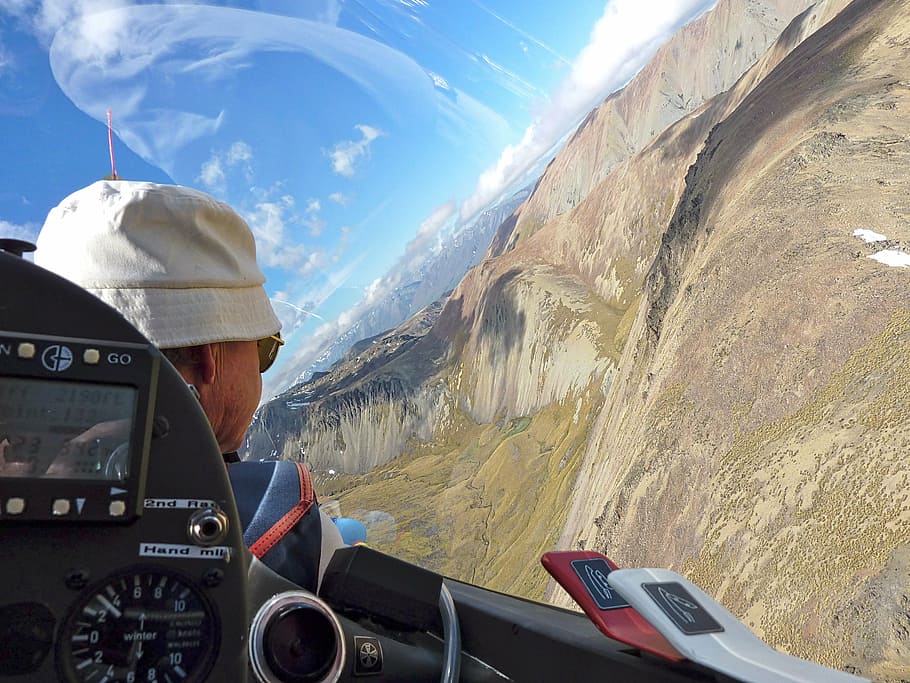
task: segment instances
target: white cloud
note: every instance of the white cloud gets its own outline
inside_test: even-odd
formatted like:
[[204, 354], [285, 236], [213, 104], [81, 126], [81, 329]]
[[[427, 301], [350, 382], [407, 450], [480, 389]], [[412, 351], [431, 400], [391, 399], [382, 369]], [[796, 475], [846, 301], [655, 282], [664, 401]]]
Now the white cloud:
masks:
[[214, 156], [203, 163], [198, 179], [202, 182], [204, 186], [210, 190], [216, 190], [224, 187], [226, 177], [222, 165], [220, 158], [218, 156]]
[[[130, 0], [0, 0], [0, 10], [17, 17], [25, 22], [26, 26], [44, 43], [49, 44], [58, 30], [65, 25], [78, 21], [86, 15], [131, 5]], [[86, 38], [96, 47], [100, 45], [101, 33], [112, 28], [100, 21], [86, 31]]]
[[243, 141], [234, 141], [228, 151], [226, 158], [227, 162], [231, 165], [235, 165], [244, 162], [248, 162], [252, 160], [253, 155], [251, 146]]
[[354, 176], [356, 164], [364, 157], [368, 157], [371, 143], [385, 134], [378, 129], [364, 124], [359, 124], [354, 127], [361, 133], [361, 139], [356, 141], [343, 141], [336, 144], [334, 149], [328, 154], [332, 161], [332, 166], [335, 173], [347, 177]]
[[717, 0], [653, 0], [649, 3], [638, 0], [611, 0], [593, 29], [589, 43], [579, 54], [570, 71], [548, 103], [525, 131], [519, 143], [505, 147], [497, 163], [481, 173], [475, 192], [462, 206], [462, 216], [467, 219], [475, 215], [528, 173], [557, 142], [566, 136], [588, 112], [608, 95], [625, 84], [648, 61], [659, 46], [668, 39], [677, 28], [714, 5]]
[[239, 166], [242, 168], [245, 180], [249, 183], [253, 178], [252, 164], [253, 154], [251, 146], [243, 141], [234, 141], [225, 152], [215, 151], [209, 159], [203, 163], [197, 179], [211, 192], [225, 194], [229, 174]]
[[[212, 80], [234, 75], [239, 67], [250, 66], [254, 52], [304, 53], [330, 66], [367, 93], [393, 120], [402, 121], [418, 112], [423, 117], [445, 102], [422, 67], [405, 54], [359, 34], [315, 21], [233, 8], [196, 5], [135, 5], [89, 15], [88, 10], [110, 6], [107, 2], [88, 0], [45, 0], [49, 8], [55, 1], [66, 8], [44, 23], [60, 27], [50, 47], [51, 68], [60, 87], [79, 109], [102, 122], [109, 105], [118, 117], [120, 137], [142, 157], [173, 174], [172, 165], [179, 149], [193, 140], [213, 133], [221, 123], [221, 112], [181, 111], [181, 107], [205, 106], [193, 100], [169, 97], [164, 88], [148, 86], [159, 81], [191, 88], [210, 87]], [[35, 12], [43, 7], [33, 0], [23, 12]], [[401, 110], [402, 101], [412, 105], [406, 114]], [[123, 4], [110, 0], [110, 5]]]
[[243, 211], [242, 214], [249, 224], [256, 239], [258, 260], [265, 265], [295, 272], [300, 275], [307, 275], [316, 265], [317, 253], [312, 253], [302, 244], [296, 243], [289, 234], [288, 225], [294, 222], [294, 203], [291, 197], [286, 196], [277, 201], [264, 201], [257, 203], [252, 211]]
[[[150, 109], [131, 117], [129, 124], [118, 125], [118, 133], [123, 142], [146, 160], [152, 160], [170, 175], [175, 175], [176, 156], [185, 145], [199, 138], [213, 135], [221, 126], [224, 116], [223, 110], [215, 118], [188, 112], [170, 112], [171, 119], [167, 120], [161, 116], [160, 110]], [[124, 110], [114, 108], [115, 114]], [[120, 116], [121, 123], [125, 117]]]
[[867, 257], [888, 266], [895, 267], [910, 267], [910, 253], [896, 250], [884, 250]]
[[[327, 10], [305, 10], [308, 15], [321, 17], [321, 21], [227, 7], [192, 4], [153, 4], [127, 5], [125, 0], [0, 0], [17, 6], [19, 16], [49, 41], [52, 29], [59, 28], [50, 47], [50, 65], [60, 89], [81, 111], [103, 123], [108, 106], [114, 110], [118, 135], [135, 153], [177, 178], [181, 149], [220, 130], [227, 117], [236, 126], [232, 112], [212, 111], [211, 104], [222, 100], [215, 95], [205, 97], [206, 89], [216, 87], [220, 79], [235, 79], [238, 69], [256, 69], [256, 54], [270, 52], [298, 53], [316, 59], [357, 86], [380, 107], [391, 122], [404, 126], [437, 126], [438, 132], [456, 142], [479, 137], [487, 148], [502, 146], [511, 132], [508, 124], [500, 114], [456, 89], [447, 90], [411, 57], [372, 38], [325, 23], [324, 19], [338, 11], [338, 3], [326, 3]], [[338, 150], [337, 165], [339, 174], [354, 172], [360, 140]], [[174, 92], [193, 91], [198, 97], [175, 97]], [[267, 144], [270, 139], [250, 140], [256, 147]], [[28, 18], [38, 14], [46, 17], [40, 22]]]
[[306, 369], [320, 351], [350, 328], [366, 310], [366, 306], [362, 301], [333, 320], [325, 322], [313, 332], [307, 331], [303, 340], [292, 337], [308, 318], [322, 319], [318, 312], [321, 306], [340, 289], [347, 286], [350, 279], [360, 267], [364, 257], [360, 256], [336, 270], [326, 270], [316, 284], [298, 292], [283, 291], [276, 293], [271, 300], [283, 302], [274, 308], [282, 324], [282, 336], [287, 339], [287, 352], [279, 355], [279, 371], [265, 376], [263, 396], [267, 397], [286, 386], [288, 375], [297, 376]]
[[350, 200], [350, 197], [346, 195], [341, 192], [334, 192], [329, 195], [329, 200], [342, 206], [346, 206]]
[[411, 277], [418, 271], [431, 253], [432, 246], [437, 245], [441, 234], [446, 227], [453, 227], [458, 218], [456, 202], [451, 200], [436, 208], [420, 225], [417, 234], [406, 246], [403, 254], [386, 274], [376, 279], [364, 288], [364, 298], [348, 312], [352, 320], [361, 314], [370, 306], [383, 299], [396, 288], [401, 285], [404, 276]]
[[451, 90], [450, 86], [448, 82], [445, 78], [438, 74], [428, 70], [428, 74], [432, 80], [435, 86], [444, 90]]
[[455, 202], [451, 200], [436, 208], [427, 219], [421, 222], [415, 240], [426, 241], [434, 237], [446, 223], [455, 215], [456, 211]]
[[17, 224], [0, 219], [0, 238], [10, 238], [28, 241], [34, 243], [40, 230], [40, 226], [34, 223], [21, 224]]
[[327, 224], [323, 219], [316, 217], [311, 217], [304, 220], [304, 224], [307, 226], [310, 236], [315, 238], [321, 236], [327, 225]]
[[307, 200], [306, 206], [304, 210], [304, 216], [301, 220], [301, 223], [308, 228], [310, 236], [315, 237], [319, 237], [323, 232], [327, 224], [319, 215], [322, 207], [320, 199], [311, 198]]

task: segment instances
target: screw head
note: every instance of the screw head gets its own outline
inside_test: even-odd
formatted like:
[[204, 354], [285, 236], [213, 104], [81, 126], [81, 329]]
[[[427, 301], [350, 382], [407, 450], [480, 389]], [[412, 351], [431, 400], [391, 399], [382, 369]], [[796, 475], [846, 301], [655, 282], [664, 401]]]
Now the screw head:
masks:
[[89, 579], [89, 572], [85, 569], [78, 568], [69, 570], [65, 575], [64, 578], [65, 585], [72, 590], [81, 590], [87, 586]]
[[218, 586], [224, 580], [224, 574], [223, 570], [216, 568], [211, 568], [204, 573], [202, 577], [203, 583], [208, 587], [212, 588]]
[[162, 415], [156, 415], [153, 420], [152, 431], [153, 438], [163, 438], [170, 432], [170, 424], [167, 418]]

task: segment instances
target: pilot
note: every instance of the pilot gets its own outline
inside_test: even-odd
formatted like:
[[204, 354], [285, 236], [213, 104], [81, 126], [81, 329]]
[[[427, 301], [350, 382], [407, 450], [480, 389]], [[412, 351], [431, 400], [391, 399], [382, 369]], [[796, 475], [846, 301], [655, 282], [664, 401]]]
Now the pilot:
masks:
[[[102, 180], [75, 192], [51, 210], [38, 237], [35, 263], [77, 284], [115, 308], [169, 359], [198, 399], [227, 463], [234, 463], [262, 394], [261, 374], [271, 366], [281, 345], [280, 326], [264, 288], [265, 278], [257, 264], [254, 237], [248, 225], [231, 207], [201, 192], [186, 187], [120, 180]], [[308, 491], [310, 507], [284, 542], [264, 544], [249, 536], [251, 518], [256, 515], [258, 528], [262, 529], [262, 510], [257, 507], [264, 488], [259, 484], [238, 487], [238, 481], [247, 481], [244, 463], [229, 468], [238, 503], [247, 531], [244, 536], [254, 553], [275, 570], [313, 591], [335, 549], [343, 544], [335, 524], [318, 510], [309, 473], [302, 467], [293, 468], [302, 479], [298, 491]], [[280, 521], [288, 510], [277, 510], [273, 516]], [[300, 504], [281, 502], [300, 512]], [[252, 482], [262, 482], [261, 475], [253, 475]], [[243, 499], [256, 496], [255, 505]]]

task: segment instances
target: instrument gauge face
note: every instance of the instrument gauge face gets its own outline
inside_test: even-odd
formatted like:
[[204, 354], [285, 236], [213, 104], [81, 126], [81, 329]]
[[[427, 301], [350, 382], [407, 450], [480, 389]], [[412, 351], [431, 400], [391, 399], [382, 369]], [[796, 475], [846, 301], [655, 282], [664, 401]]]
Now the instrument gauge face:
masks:
[[72, 683], [189, 683], [204, 680], [215, 658], [220, 638], [219, 624], [211, 604], [192, 582], [174, 572], [151, 568], [142, 568], [112, 575], [81, 598], [64, 624], [60, 640], [60, 665], [66, 680]]

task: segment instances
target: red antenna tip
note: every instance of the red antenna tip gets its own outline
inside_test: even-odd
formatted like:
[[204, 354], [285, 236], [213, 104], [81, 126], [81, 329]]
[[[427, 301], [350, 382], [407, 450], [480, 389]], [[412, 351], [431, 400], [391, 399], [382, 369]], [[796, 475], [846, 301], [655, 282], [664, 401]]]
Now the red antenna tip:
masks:
[[111, 174], [110, 179], [115, 180], [119, 179], [116, 169], [115, 163], [113, 143], [112, 112], [110, 108], [107, 111], [107, 123], [108, 127], [109, 149], [111, 168]]

